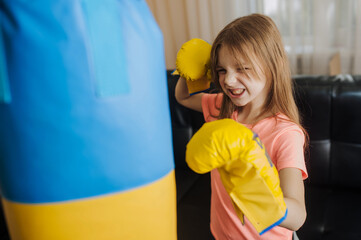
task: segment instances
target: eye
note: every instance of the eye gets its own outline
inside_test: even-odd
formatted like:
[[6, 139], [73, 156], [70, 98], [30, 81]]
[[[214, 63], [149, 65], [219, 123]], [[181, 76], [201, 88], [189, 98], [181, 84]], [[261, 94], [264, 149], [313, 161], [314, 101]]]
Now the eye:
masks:
[[226, 72], [226, 70], [225, 69], [219, 68], [220, 69], [216, 69], [216, 71], [218, 75], [225, 74]]
[[238, 70], [236, 71], [242, 72], [249, 71], [252, 69], [249, 67], [240, 67], [236, 69]]

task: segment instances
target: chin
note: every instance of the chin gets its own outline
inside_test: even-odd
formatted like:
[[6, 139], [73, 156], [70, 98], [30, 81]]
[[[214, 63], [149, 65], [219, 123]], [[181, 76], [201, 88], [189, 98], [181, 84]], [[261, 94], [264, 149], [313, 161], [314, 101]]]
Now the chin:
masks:
[[235, 101], [231, 99], [232, 102], [235, 106], [240, 107], [244, 107], [247, 103], [242, 102], [238, 101]]

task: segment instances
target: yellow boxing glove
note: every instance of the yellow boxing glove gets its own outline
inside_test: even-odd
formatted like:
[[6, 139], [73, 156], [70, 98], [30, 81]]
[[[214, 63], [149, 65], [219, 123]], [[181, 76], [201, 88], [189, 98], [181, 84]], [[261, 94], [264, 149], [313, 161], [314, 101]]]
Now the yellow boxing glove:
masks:
[[186, 156], [186, 161], [189, 167], [194, 171], [198, 173], [206, 173], [217, 167], [223, 184], [231, 198], [237, 214], [244, 224], [243, 213], [259, 233], [261, 234], [278, 225], [287, 217], [287, 210], [280, 184], [277, 170], [267, 155], [265, 148], [256, 134], [246, 127], [236, 121], [229, 119], [223, 119], [205, 123], [194, 135], [187, 145]]
[[191, 95], [207, 90], [210, 86], [211, 77], [210, 70], [210, 59], [211, 45], [204, 40], [195, 38], [183, 44], [181, 48], [177, 54], [176, 65], [176, 69], [173, 73], [173, 75], [179, 75], [187, 80], [186, 81], [189, 93]]

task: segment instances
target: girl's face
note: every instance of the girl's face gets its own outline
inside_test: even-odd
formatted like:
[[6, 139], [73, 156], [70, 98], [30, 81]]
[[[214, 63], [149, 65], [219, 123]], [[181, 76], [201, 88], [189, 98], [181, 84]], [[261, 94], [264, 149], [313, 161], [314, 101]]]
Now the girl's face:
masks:
[[234, 57], [234, 54], [230, 51], [228, 47], [223, 46], [219, 48], [218, 57], [218, 63], [216, 69], [218, 76], [220, 85], [225, 93], [237, 107], [252, 107], [249, 109], [255, 109], [259, 110], [262, 109], [267, 97], [269, 89], [266, 77], [258, 67], [262, 65], [256, 61], [255, 70], [249, 62], [245, 62], [241, 55]]

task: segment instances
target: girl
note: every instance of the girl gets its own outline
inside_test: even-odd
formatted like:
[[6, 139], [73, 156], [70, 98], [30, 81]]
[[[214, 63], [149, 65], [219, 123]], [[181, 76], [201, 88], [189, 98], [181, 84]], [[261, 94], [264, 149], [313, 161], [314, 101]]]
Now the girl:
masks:
[[223, 186], [217, 168], [211, 172], [211, 185], [212, 189], [211, 204], [211, 231], [215, 238], [220, 240], [229, 239], [267, 239], [288, 240], [292, 239], [292, 233], [302, 226], [306, 218], [303, 180], [307, 178], [307, 173], [304, 158], [304, 147], [307, 142], [307, 135], [300, 123], [298, 111], [293, 96], [292, 82], [289, 65], [280, 34], [275, 24], [269, 17], [259, 14], [254, 14], [236, 19], [225, 27], [217, 36], [212, 46], [211, 55], [211, 68], [213, 81], [220, 93], [216, 94], [210, 94], [202, 93], [189, 96], [185, 80], [181, 77], [176, 85], [175, 96], [179, 103], [191, 109], [203, 112], [204, 117], [206, 122], [226, 118], [231, 118], [243, 124], [256, 132], [266, 147], [268, 153], [279, 173], [280, 181], [288, 211], [288, 216], [281, 224], [260, 236], [246, 218], [244, 226], [237, 216], [229, 196]]

